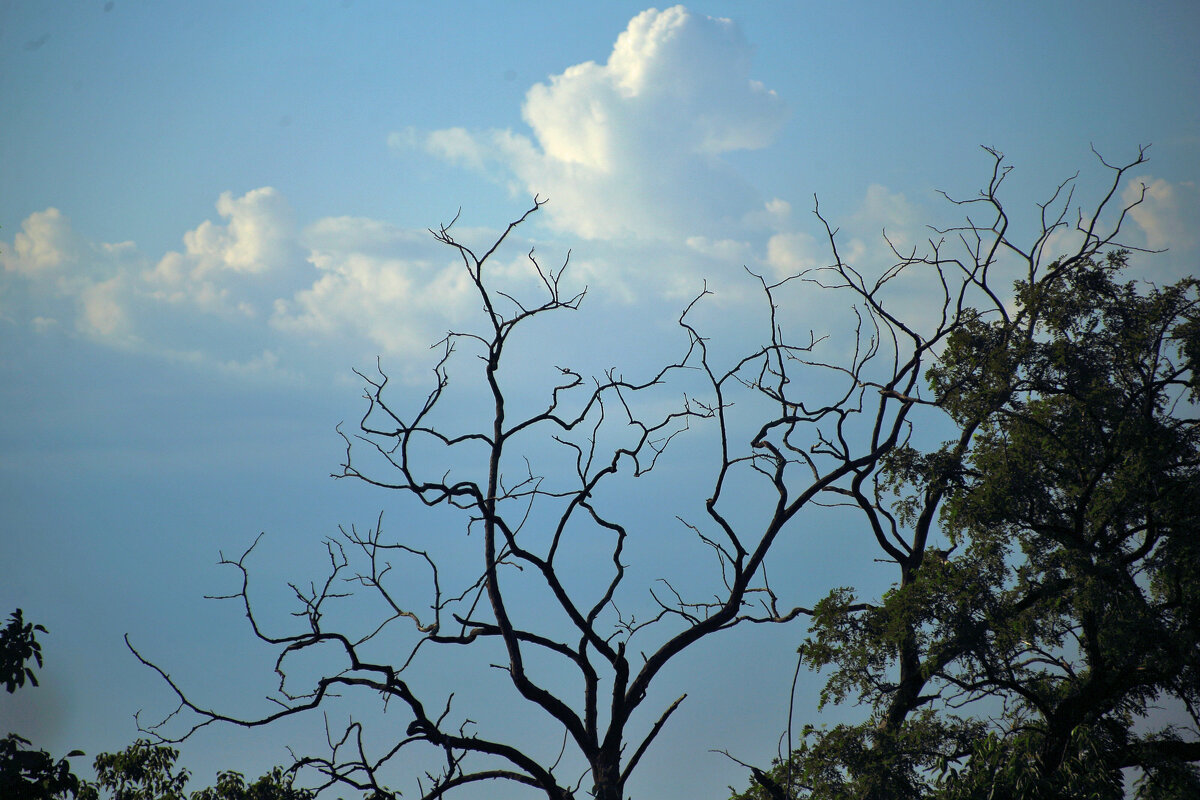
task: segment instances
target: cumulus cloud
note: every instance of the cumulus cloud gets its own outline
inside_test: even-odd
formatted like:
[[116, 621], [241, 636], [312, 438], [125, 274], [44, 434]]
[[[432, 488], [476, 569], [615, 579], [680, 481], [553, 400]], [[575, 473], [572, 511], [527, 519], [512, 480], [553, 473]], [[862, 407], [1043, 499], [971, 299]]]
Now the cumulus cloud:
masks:
[[83, 249], [78, 238], [72, 231], [68, 221], [57, 208], [50, 207], [42, 211], [33, 213], [22, 222], [20, 231], [15, 235], [11, 251], [7, 248], [0, 255], [0, 260], [6, 271], [14, 272], [29, 276], [46, 275], [66, 265], [77, 262]]
[[237, 197], [227, 191], [220, 196], [215, 207], [224, 222], [205, 221], [183, 235], [184, 251], [167, 253], [153, 265], [132, 242], [95, 242], [74, 231], [67, 216], [54, 207], [28, 215], [10, 246], [1, 248], [0, 259], [6, 274], [19, 279], [29, 313], [26, 322], [36, 331], [45, 332], [54, 329], [46, 320], [74, 318], [74, 328], [89, 337], [122, 346], [156, 347], [151, 333], [139, 331], [154, 315], [154, 306], [186, 303], [202, 313], [240, 311], [244, 316], [253, 315], [256, 303], [269, 308], [275, 290], [261, 279], [288, 266], [306, 266], [287, 204], [277, 191], [266, 186]]
[[[132, 242], [109, 243], [89, 241], [74, 231], [68, 218], [56, 208], [51, 207], [31, 214], [24, 220], [10, 247], [4, 245], [0, 258], [5, 274], [21, 278], [24, 320], [35, 332], [44, 333], [56, 329], [60, 319], [75, 319], [75, 329], [94, 339], [128, 342], [133, 335], [124, 306], [130, 291], [128, 276], [140, 270], [145, 263]], [[15, 309], [6, 309], [6, 316], [11, 316]]]
[[1171, 183], [1161, 178], [1145, 175], [1132, 180], [1123, 190], [1123, 200], [1128, 204], [1137, 201], [1145, 187], [1145, 194], [1140, 204], [1133, 208], [1130, 214], [1145, 236], [1147, 246], [1152, 249], [1186, 250], [1196, 246], [1195, 219], [1188, 220], [1184, 209], [1197, 207], [1197, 187], [1191, 183]]
[[913, 227], [917, 217], [913, 206], [903, 193], [896, 193], [881, 184], [872, 184], [867, 188], [862, 205], [854, 218], [865, 224], [878, 225], [881, 230], [895, 229], [904, 230]]
[[[478, 170], [483, 169], [488, 155], [486, 147], [465, 129], [459, 127], [430, 132], [425, 140], [424, 145], [429, 152], [447, 161]], [[416, 136], [415, 132], [411, 132], [409, 137]]]
[[474, 308], [474, 288], [460, 261], [455, 262], [443, 246], [439, 251], [427, 231], [409, 231], [371, 219], [342, 217], [322, 219], [308, 228], [304, 237], [310, 248], [308, 260], [320, 273], [316, 280], [289, 299], [276, 299], [272, 323], [279, 330], [311, 337], [350, 336], [365, 337], [387, 353], [423, 351], [455, 321]]
[[132, 242], [98, 242], [76, 233], [66, 215], [54, 207], [32, 213], [22, 223], [10, 246], [0, 245], [0, 260], [7, 278], [5, 316], [41, 334], [64, 328], [60, 322], [89, 338], [115, 346], [167, 353], [175, 351], [164, 342], [195, 321], [159, 310], [186, 300], [200, 313], [250, 306], [240, 297], [245, 292], [230, 277], [259, 275], [289, 259], [304, 264], [282, 200], [273, 189], [260, 189], [237, 199], [227, 192], [218, 201], [217, 210], [228, 222], [220, 226], [206, 221], [184, 235], [185, 253], [169, 253], [153, 265]]
[[[204, 221], [182, 235], [184, 248], [151, 261], [131, 243], [93, 242], [75, 232], [66, 216], [53, 207], [27, 216], [11, 244], [0, 243], [0, 317], [39, 333], [72, 329], [99, 342], [241, 374], [285, 373], [295, 367], [283, 361], [308, 347], [349, 346], [348, 358], [377, 353], [422, 354], [451, 327], [469, 327], [466, 317], [480, 310], [475, 288], [456, 253], [435, 241], [427, 230], [407, 230], [371, 218], [325, 217], [301, 229], [293, 220], [287, 202], [278, 191], [265, 186], [240, 196], [224, 192], [215, 205], [221, 221]], [[515, 239], [489, 263], [491, 277], [506, 286], [539, 286], [525, 256], [529, 244]], [[496, 231], [456, 230], [462, 241], [492, 242]]]
[[[894, 192], [881, 184], [871, 184], [866, 190], [855, 211], [844, 220], [835, 223], [838, 253], [843, 261], [866, 273], [884, 270], [892, 266], [897, 259], [891, 248], [904, 255], [924, 246], [927, 230], [920, 222], [922, 212], [904, 194]], [[834, 259], [826, 232], [799, 231], [785, 225], [767, 240], [765, 262], [780, 277], [827, 265]], [[786, 214], [776, 206], [776, 216], [786, 219]]]
[[129, 342], [133, 337], [133, 330], [127, 311], [127, 288], [124, 275], [117, 275], [107, 280], [90, 284], [82, 288], [79, 297], [81, 312], [77, 324], [79, 329], [94, 338], [116, 342], [120, 341]]
[[250, 277], [260, 276], [302, 263], [303, 255], [298, 245], [296, 227], [286, 200], [273, 187], [261, 187], [236, 198], [231, 192], [222, 192], [216, 204], [217, 213], [226, 221], [221, 225], [208, 220], [184, 234], [184, 252], [168, 252], [145, 277], [157, 297], [174, 303], [189, 301], [206, 310], [235, 310], [248, 315], [254, 314], [254, 305], [246, 300], [234, 301], [228, 284], [239, 276]]
[[581, 62], [529, 89], [522, 111], [533, 137], [505, 130], [474, 134], [457, 127], [420, 136], [411, 131], [392, 137], [393, 144], [415, 143], [449, 161], [478, 169], [488, 160], [500, 161], [529, 191], [552, 199], [547, 211], [556, 227], [585, 238], [632, 236], [684, 238], [729, 230], [762, 204], [751, 187], [720, 157], [732, 151], [761, 148], [771, 143], [786, 117], [785, 105], [777, 95], [750, 77], [752, 50], [733, 21], [696, 15], [679, 6], [662, 11], [651, 9], [636, 16], [618, 38], [606, 63]]
[[[733, 21], [702, 16], [678, 6], [661, 11], [652, 9], [636, 15], [617, 38], [606, 61], [579, 63], [528, 89], [521, 111], [529, 134], [512, 130], [470, 131], [456, 126], [423, 134], [411, 128], [394, 134], [389, 141], [396, 148], [419, 148], [446, 161], [490, 175], [503, 171], [526, 191], [551, 199], [545, 210], [553, 227], [572, 237], [590, 239], [577, 260], [588, 283], [626, 301], [691, 298], [702, 284], [732, 298], [743, 296], [747, 278], [741, 268], [775, 279], [828, 264], [832, 257], [824, 230], [810, 214], [795, 214], [787, 200], [762, 195], [737, 172], [728, 154], [770, 146], [788, 114], [781, 98], [751, 76], [753, 49]], [[867, 273], [892, 267], [896, 260], [881, 237], [883, 231], [897, 251], [923, 247], [927, 234], [916, 206], [904, 195], [877, 184], [868, 187], [856, 212], [834, 223], [844, 231], [838, 239], [840, 257]]]
[[827, 262], [827, 245], [817, 240], [813, 235], [802, 232], [777, 233], [768, 240], [766, 256], [766, 261], [777, 277], [795, 274], [822, 265], [822, 259]]
[[[392, 147], [417, 148], [465, 168], [507, 176], [525, 193], [551, 198], [541, 216], [573, 239], [591, 239], [574, 260], [568, 279], [605, 291], [602, 301], [683, 305], [706, 285], [719, 293], [715, 303], [737, 303], [758, 291], [741, 267], [776, 278], [829, 262], [823, 231], [803, 232], [786, 200], [761, 197], [725, 159], [730, 152], [768, 147], [786, 119], [783, 101], [751, 76], [752, 49], [732, 21], [696, 15], [677, 7], [638, 14], [618, 37], [606, 61], [576, 64], [529, 89], [521, 111], [530, 131], [473, 132], [457, 126], [424, 133], [408, 128], [389, 137]], [[302, 347], [336, 347], [354, 359], [377, 352], [409, 356], [423, 352], [449, 329], [471, 329], [480, 311], [478, 296], [460, 260], [426, 233], [360, 217], [328, 217], [302, 226], [279, 191], [265, 186], [240, 195], [225, 191], [216, 201], [216, 219], [202, 221], [182, 234], [182, 247], [151, 261], [129, 244], [92, 243], [74, 234], [64, 216], [53, 208], [31, 215], [2, 257], [6, 275], [52, 289], [74, 304], [70, 310], [31, 307], [28, 324], [38, 330], [52, 330], [56, 318], [91, 337], [116, 344], [136, 342], [145, 349], [235, 372], [264, 373], [287, 370]], [[884, 226], [894, 238], [908, 236], [915, 215], [905, 197], [873, 185], [848, 229], [874, 242]], [[525, 288], [542, 291], [525, 258], [528, 242], [511, 241], [489, 273], [521, 297]], [[493, 242], [496, 231], [456, 231], [464, 241]], [[866, 248], [856, 237], [842, 251], [850, 262]]]
[[[480, 305], [476, 290], [457, 255], [428, 234], [363, 217], [327, 217], [301, 228], [293, 220], [285, 199], [276, 190], [262, 187], [239, 196], [224, 192], [215, 205], [221, 221], [203, 221], [183, 234], [184, 248], [151, 261], [131, 243], [92, 242], [76, 233], [62, 213], [52, 208], [29, 215], [11, 246], [3, 246], [6, 305], [21, 310], [22, 323], [39, 332], [73, 329], [97, 341], [248, 374], [287, 371], [304, 348], [337, 349], [353, 360], [379, 353], [409, 357], [423, 352], [450, 329], [469, 330], [479, 322]], [[740, 268], [777, 278], [829, 262], [823, 235], [795, 230], [790, 205], [774, 199], [745, 214], [734, 235], [696, 234], [677, 239], [628, 237], [592, 241], [573, 260], [568, 283], [604, 289], [599, 302], [687, 304], [705, 285], [718, 292], [712, 303], [735, 304], [755, 294], [755, 285]], [[884, 225], [897, 236], [916, 215], [903, 197], [878, 186], [869, 188], [851, 230], [872, 239]], [[517, 297], [539, 296], [543, 290], [526, 257], [530, 244], [520, 232], [490, 261], [489, 277]], [[491, 244], [497, 231], [458, 229], [455, 234], [466, 243]], [[866, 247], [853, 237], [842, 252], [852, 264]], [[556, 268], [565, 252], [546, 247], [546, 256]]]

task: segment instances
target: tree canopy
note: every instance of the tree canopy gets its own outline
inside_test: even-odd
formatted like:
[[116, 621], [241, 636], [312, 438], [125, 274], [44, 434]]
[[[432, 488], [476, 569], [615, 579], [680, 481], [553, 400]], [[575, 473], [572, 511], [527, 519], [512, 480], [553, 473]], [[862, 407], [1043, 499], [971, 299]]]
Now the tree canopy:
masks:
[[[540, 293], [528, 297], [505, 284], [493, 258], [541, 199], [486, 247], [469, 247], [446, 224], [431, 232], [460, 259], [479, 302], [479, 324], [447, 335], [427, 393], [418, 397], [379, 374], [362, 373], [366, 405], [336, 477], [362, 481], [457, 518], [460, 535], [427, 537], [351, 527], [327, 542], [328, 575], [294, 591], [298, 606], [292, 626], [263, 619], [250, 595], [252, 546], [236, 558], [221, 557], [239, 583], [225, 598], [241, 604], [255, 636], [275, 649], [278, 690], [265, 713], [236, 713], [203, 703], [141, 650], [133, 651], [177, 693], [179, 709], [149, 731], [168, 744], [218, 722], [258, 728], [362, 694], [405, 716], [404, 726], [351, 716], [339, 731], [326, 718], [329, 751], [299, 757], [321, 788], [339, 787], [372, 796], [437, 798], [500, 781], [553, 798], [623, 799], [631, 776], [686, 698], [656, 694], [667, 665], [687, 664], [699, 644], [737, 626], [810, 624], [779, 637], [826, 679], [822, 703], [862, 703], [862, 722], [825, 727], [812, 717], [769, 772], [754, 768], [749, 798], [1121, 797], [1127, 769], [1137, 768], [1144, 798], [1186, 797], [1197, 789], [1197, 492], [1196, 359], [1200, 352], [1196, 280], [1160, 287], [1122, 277], [1133, 254], [1118, 237], [1129, 206], [1114, 205], [1129, 171], [1145, 158], [1109, 168], [1112, 183], [1089, 210], [1075, 209], [1068, 181], [1039, 209], [1040, 225], [1018, 237], [1000, 195], [1009, 167], [991, 150], [994, 170], [980, 196], [957, 202], [967, 219], [907, 251], [885, 237], [894, 262], [874, 275], [845, 261], [835, 228], [824, 220], [830, 262], [774, 282], [754, 275], [763, 299], [759, 341], [732, 354], [716, 346], [697, 320], [705, 290], [678, 317], [679, 355], [636, 377], [613, 368], [596, 377], [562, 366], [544, 386], [519, 385], [510, 377], [514, 350], [542, 319], [575, 311], [585, 297], [530, 252], [526, 261]], [[846, 587], [795, 586], [773, 558], [782, 540], [822, 534], [814, 516], [830, 506], [851, 510], [856, 530], [895, 571], [894, 585], [877, 596]], [[621, 498], [693, 438], [706, 468], [675, 516], [708, 568], [690, 553], [672, 554], [655, 581], [630, 568], [629, 554], [659, 529]], [[439, 649], [491, 676], [497, 668], [530, 720], [557, 730], [562, 746], [549, 753], [517, 725], [479, 723], [419, 668]], [[852, 310], [851, 332], [835, 346], [788, 315], [789, 295], [817, 291]], [[1153, 708], [1177, 705], [1189, 727], [1157, 723]], [[416, 781], [395, 765], [423, 755], [430, 765]], [[349, 613], [350, 587], [364, 590], [354, 601], [379, 613]]]
[[[799, 746], [741, 797], [858, 798], [1124, 797], [1127, 768], [1138, 768], [1138, 798], [1194, 797], [1200, 794], [1200, 745], [1194, 728], [1200, 703], [1200, 437], [1194, 403], [1200, 393], [1200, 294], [1194, 278], [1163, 287], [1123, 278], [1131, 253], [1120, 248], [1035, 264], [1015, 285], [1014, 302], [964, 320], [927, 371], [929, 406], [948, 417], [956, 435], [934, 449], [898, 445], [870, 476], [873, 492], [857, 499], [869, 523], [887, 534], [880, 544], [898, 562], [898, 582], [880, 598], [860, 604], [852, 588], [836, 589], [817, 605], [810, 636], [799, 648], [805, 664], [828, 675], [822, 701], [864, 703], [871, 715], [859, 725], [807, 726]], [[1179, 710], [1191, 729], [1155, 720], [1163, 705]], [[953, 543], [948, 553], [925, 546], [936, 531]]]
[[[219, 774], [216, 785], [187, 794], [185, 789], [190, 777], [189, 771], [175, 766], [179, 753], [178, 749], [142, 738], [118, 753], [101, 753], [94, 761], [95, 779], [80, 778], [68, 759], [85, 755], [74, 749], [65, 758], [56, 760], [48, 751], [33, 749], [31, 741], [11, 731], [0, 742], [0, 798], [7, 800], [311, 800], [313, 792], [293, 786], [295, 774], [277, 767], [251, 784], [237, 771], [225, 771]], [[39, 667], [43, 664], [41, 648], [35, 634], [49, 632], [43, 625], [24, 622], [22, 608], [10, 614], [10, 622], [0, 633], [0, 664], [10, 693], [23, 686], [26, 678], [32, 688], [39, 684], [28, 662], [33, 659]]]

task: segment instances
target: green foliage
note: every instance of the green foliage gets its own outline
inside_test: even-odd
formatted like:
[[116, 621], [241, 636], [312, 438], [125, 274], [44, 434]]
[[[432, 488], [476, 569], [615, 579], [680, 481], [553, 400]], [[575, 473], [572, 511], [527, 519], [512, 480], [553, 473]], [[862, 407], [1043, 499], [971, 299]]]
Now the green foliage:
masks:
[[[171, 747], [140, 739], [119, 753], [101, 753], [94, 761], [96, 780], [88, 781], [77, 776], [66, 759], [85, 755], [76, 749], [57, 762], [47, 751], [33, 749], [30, 740], [10, 732], [0, 743], [0, 800], [176, 800], [312, 800], [313, 791], [293, 786], [294, 774], [277, 767], [251, 784], [239, 773], [231, 771], [219, 773], [217, 785], [187, 794], [185, 788], [190, 776], [188, 770], [174, 767], [180, 752]], [[37, 681], [25, 662], [32, 659], [42, 666], [41, 646], [34, 638], [34, 632], [46, 632], [45, 627], [24, 622], [21, 608], [11, 614], [9, 625], [0, 634], [0, 666], [10, 692], [24, 685], [26, 679], [36, 687]]]
[[41, 625], [24, 622], [22, 609], [17, 608], [10, 616], [8, 624], [0, 633], [0, 682], [4, 682], [7, 692], [12, 693], [25, 684], [27, 679], [32, 686], [37, 686], [38, 682], [32, 668], [26, 664], [32, 659], [40, 668], [43, 663], [40, 643], [35, 638], [35, 632], [47, 633], [46, 629]]
[[[119, 753], [102, 753], [94, 761], [96, 780], [88, 781], [77, 776], [65, 759], [56, 761], [46, 752], [29, 749], [30, 741], [13, 734], [0, 741], [0, 798], [7, 800], [161, 800], [312, 800], [314, 792], [293, 786], [293, 774], [278, 767], [250, 784], [240, 773], [229, 771], [220, 773], [216, 785], [188, 793], [185, 788], [190, 778], [189, 770], [175, 766], [180, 752], [174, 748], [140, 739]], [[67, 758], [84, 754], [74, 750]]]
[[190, 776], [186, 769], [175, 769], [174, 764], [178, 757], [178, 750], [165, 746], [156, 746], [145, 740], [138, 740], [122, 752], [101, 754], [95, 759], [96, 780], [92, 787], [94, 796], [103, 789], [112, 800], [186, 800], [185, 786]]
[[[1135, 799], [1140, 800], [1189, 800], [1200, 796], [1200, 768], [1195, 764], [1180, 759], [1152, 757], [1143, 766], [1143, 773], [1136, 782]], [[1170, 744], [1175, 739], [1169, 734], [1158, 741]]]
[[[809, 730], [787, 764], [776, 763], [768, 775], [795, 798], [935, 798], [949, 800], [1020, 797], [1124, 798], [1124, 769], [1139, 768], [1138, 798], [1200, 797], [1200, 745], [1169, 728], [1152, 729], [1150, 710], [1165, 700], [1200, 709], [1200, 429], [1192, 402], [1200, 396], [1200, 301], [1197, 281], [1189, 279], [1164, 288], [1120, 281], [1128, 254], [1120, 252], [1051, 266], [1043, 276], [1016, 285], [1016, 312], [992, 318], [969, 316], [948, 338], [938, 361], [926, 374], [936, 401], [962, 434], [928, 453], [906, 444], [891, 452], [877, 481], [893, 499], [884, 510], [910, 530], [915, 554], [901, 565], [902, 580], [875, 603], [856, 603], [852, 589], [837, 589], [817, 606], [802, 654], [811, 669], [826, 671], [822, 703], [853, 700], [870, 708], [871, 718], [861, 725]], [[923, 546], [937, 525], [955, 546], [951, 558]], [[761, 783], [739, 798], [769, 798]]]
[[201, 790], [191, 795], [191, 800], [308, 800], [315, 795], [311, 790], [293, 787], [293, 774], [277, 767], [254, 782], [248, 784], [240, 773], [228, 771], [220, 773], [216, 786]]
[[187, 794], [185, 789], [190, 777], [189, 770], [174, 767], [180, 751], [168, 746], [157, 745], [145, 740], [139, 740], [120, 753], [100, 755], [95, 762], [97, 777], [95, 783], [89, 785], [85, 800], [97, 800], [102, 797], [112, 800], [308, 800], [314, 796], [312, 791], [293, 786], [293, 774], [278, 767], [251, 783], [247, 783], [243, 775], [232, 770], [219, 773], [216, 785]]
[[[66, 759], [56, 760], [46, 751], [32, 749], [32, 742], [10, 731], [0, 742], [0, 798], [7, 800], [45, 800], [78, 796], [83, 785]], [[10, 694], [27, 683], [37, 687], [38, 682], [32, 668], [26, 664], [32, 660], [41, 668], [43, 662], [41, 645], [36, 639], [36, 632], [47, 633], [43, 625], [24, 622], [22, 609], [17, 608], [10, 616], [8, 624], [0, 633], [0, 678]], [[82, 755], [80, 751], [73, 751], [67, 758]]]
[[[72, 771], [70, 764], [64, 759], [55, 761], [49, 752], [31, 749], [30, 741], [13, 733], [0, 740], [0, 796], [6, 800], [52, 800], [56, 798], [79, 797], [82, 784], [80, 780]], [[83, 754], [74, 750], [68, 757]]]

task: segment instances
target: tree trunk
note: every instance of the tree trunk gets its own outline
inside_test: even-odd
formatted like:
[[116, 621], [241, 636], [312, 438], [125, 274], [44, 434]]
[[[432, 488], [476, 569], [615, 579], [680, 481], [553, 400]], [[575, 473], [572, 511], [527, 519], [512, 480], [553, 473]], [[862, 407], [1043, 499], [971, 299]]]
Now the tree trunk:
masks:
[[624, 800], [623, 793], [623, 784], [620, 777], [620, 767], [619, 760], [615, 758], [604, 758], [603, 760], [593, 765], [594, 793], [595, 800]]

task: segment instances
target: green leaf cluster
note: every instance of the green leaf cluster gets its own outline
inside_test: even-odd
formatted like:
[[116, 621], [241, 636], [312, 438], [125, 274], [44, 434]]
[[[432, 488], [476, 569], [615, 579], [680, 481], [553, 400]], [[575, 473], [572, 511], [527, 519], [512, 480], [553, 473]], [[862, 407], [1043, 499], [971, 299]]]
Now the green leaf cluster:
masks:
[[[94, 760], [95, 780], [78, 777], [67, 759], [85, 755], [77, 749], [58, 761], [46, 751], [33, 749], [31, 741], [12, 732], [0, 740], [0, 800], [312, 800], [314, 791], [293, 786], [294, 774], [278, 767], [250, 784], [240, 773], [230, 771], [220, 772], [216, 785], [188, 793], [189, 770], [175, 767], [180, 751], [169, 746], [140, 739], [118, 753], [102, 753]], [[10, 692], [24, 685], [26, 678], [33, 687], [39, 685], [27, 663], [31, 659], [42, 665], [41, 647], [34, 634], [47, 632], [43, 626], [24, 622], [22, 609], [17, 609], [10, 617], [9, 625], [0, 633], [0, 678], [5, 680]]]
[[[1042, 275], [1015, 286], [1015, 312], [1002, 316], [965, 315], [926, 377], [935, 402], [959, 431], [959, 436], [927, 452], [905, 443], [889, 454], [878, 477], [880, 511], [911, 531], [912, 557], [901, 563], [901, 582], [872, 603], [860, 602], [851, 588], [838, 588], [816, 606], [809, 637], [799, 650], [809, 667], [827, 675], [821, 704], [853, 701], [869, 709], [869, 719], [860, 725], [806, 730], [803, 743], [742, 798], [767, 798], [772, 780], [789, 798], [1122, 798], [1127, 769], [1137, 770], [1136, 795], [1147, 800], [1200, 796], [1200, 742], [1181, 729], [1155, 722], [1154, 708], [1169, 703], [1196, 719], [1200, 705], [1200, 424], [1194, 403], [1200, 396], [1200, 292], [1193, 278], [1163, 288], [1121, 280], [1129, 253], [1054, 264]], [[938, 532], [955, 547], [937, 552], [924, 544]]]
[[4, 683], [6, 690], [10, 693], [23, 686], [27, 680], [33, 686], [39, 685], [33, 670], [26, 662], [35, 661], [38, 667], [42, 667], [43, 661], [40, 643], [36, 639], [36, 632], [46, 633], [46, 627], [24, 622], [22, 609], [18, 608], [11, 614], [7, 625], [0, 633], [0, 682]]

